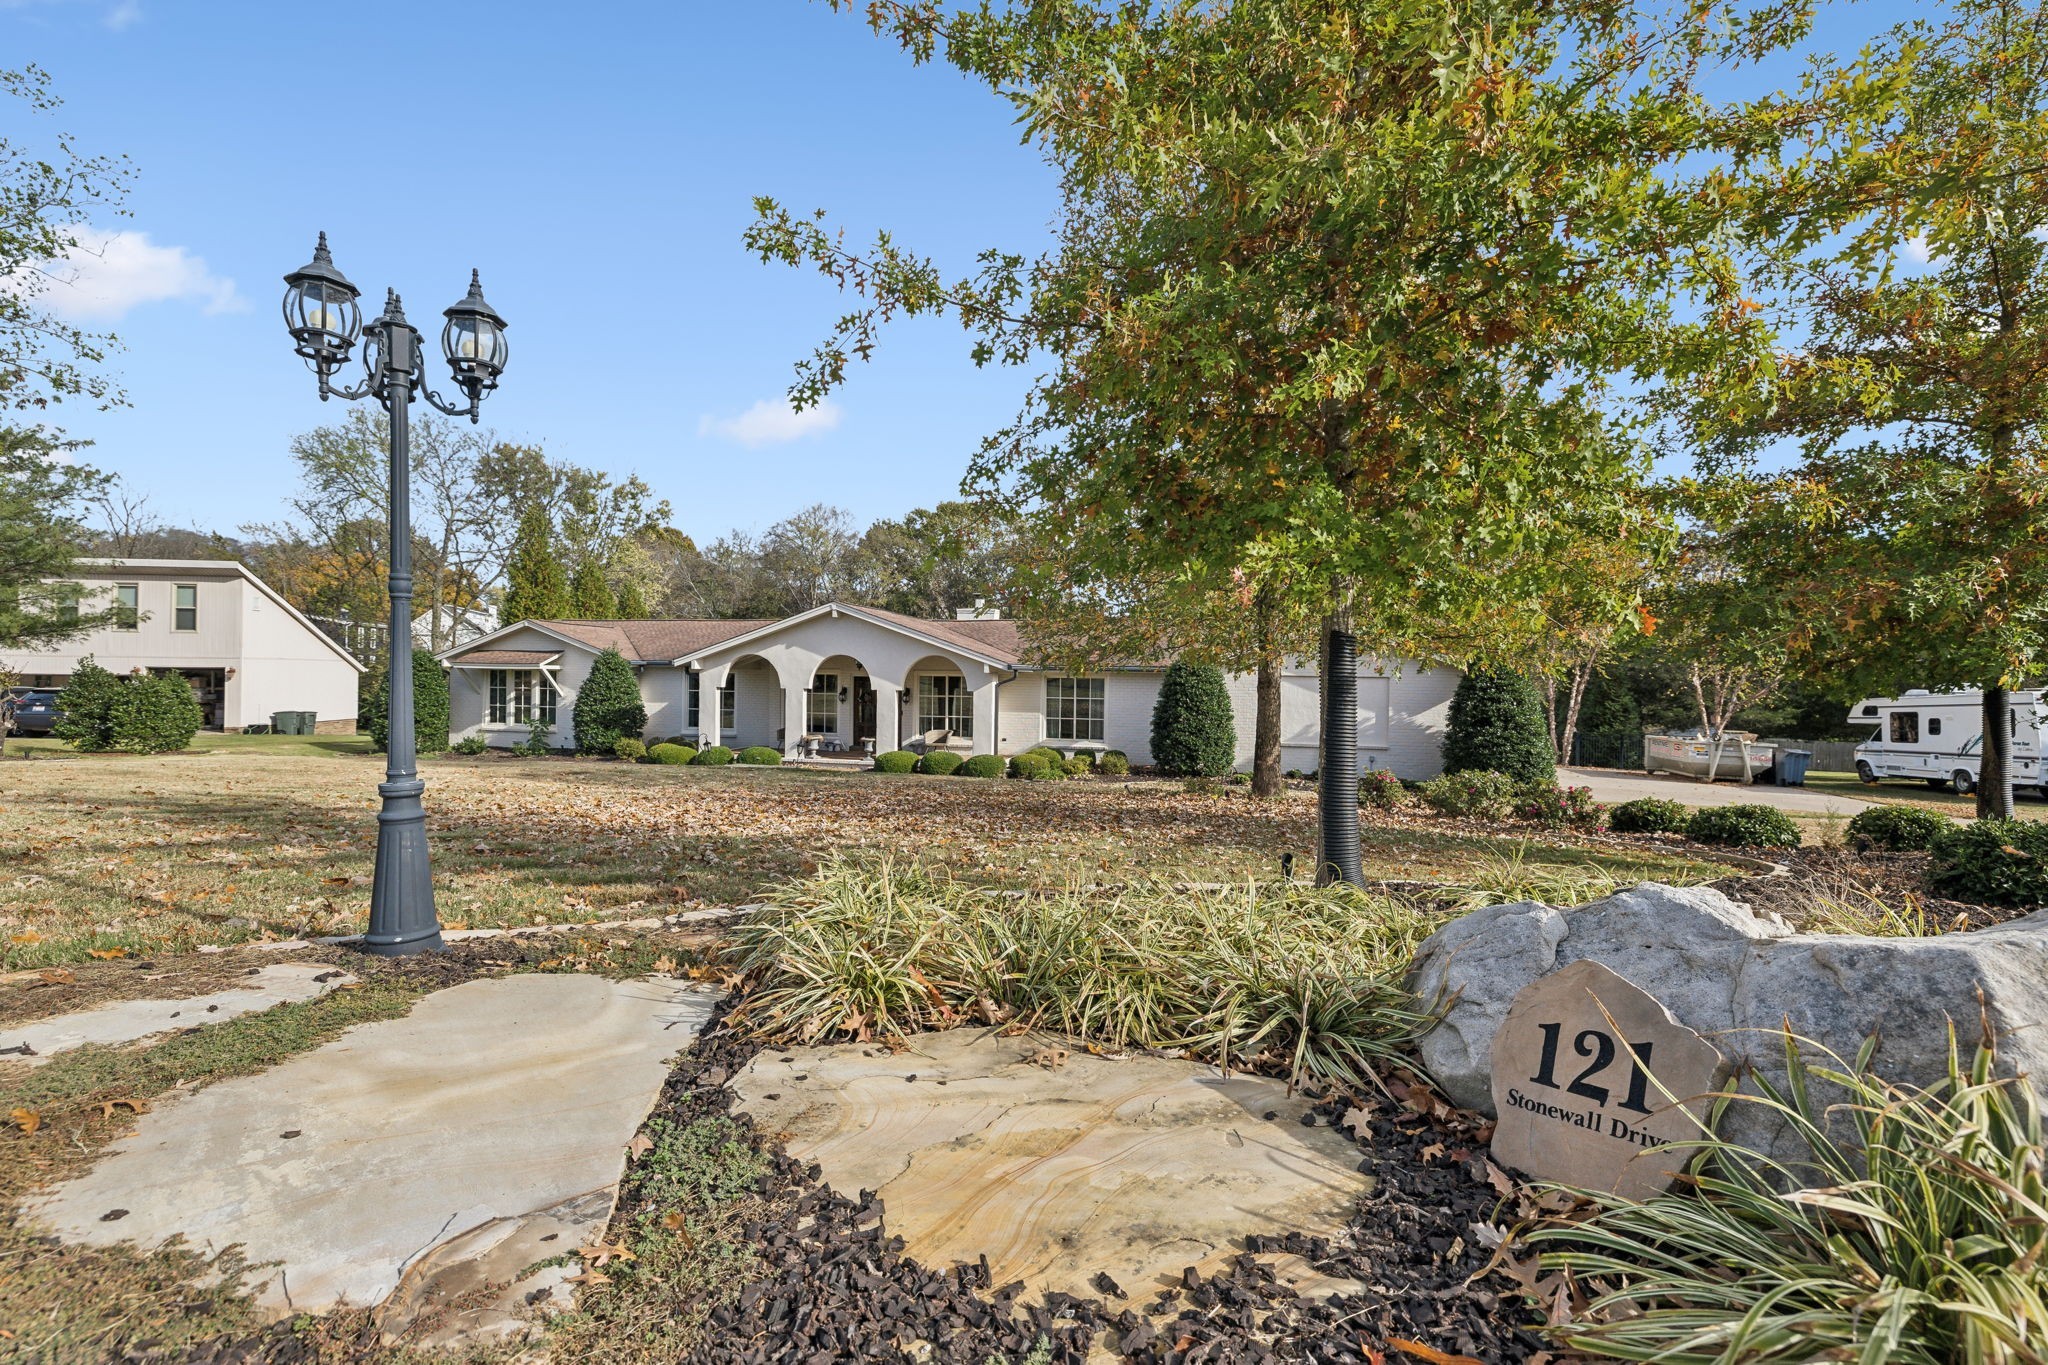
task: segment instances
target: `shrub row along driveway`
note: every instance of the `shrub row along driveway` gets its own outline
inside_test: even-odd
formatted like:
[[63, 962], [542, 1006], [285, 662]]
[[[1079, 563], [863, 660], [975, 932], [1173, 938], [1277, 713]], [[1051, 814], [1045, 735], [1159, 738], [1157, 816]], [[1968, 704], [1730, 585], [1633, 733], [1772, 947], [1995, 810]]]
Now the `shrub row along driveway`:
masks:
[[[660, 768], [597, 760], [491, 758], [433, 760], [425, 768], [440, 912], [451, 927], [580, 922], [748, 901], [773, 881], [806, 872], [834, 851], [867, 850], [926, 861], [983, 882], [1042, 887], [1158, 875], [1197, 881], [1273, 875], [1290, 850], [1305, 875], [1314, 841], [1314, 804], [1299, 796], [1268, 806], [1242, 794], [1191, 796], [1170, 783], [1021, 782], [771, 769]], [[366, 919], [381, 761], [369, 756], [242, 752], [155, 758], [41, 760], [0, 769], [0, 967], [39, 967], [101, 953], [162, 953], [259, 937], [352, 932]], [[1444, 829], [1368, 826], [1369, 876], [1453, 881], [1515, 843]], [[1592, 866], [1626, 876], [1695, 879], [1714, 874], [1674, 855], [1533, 845], [1522, 854], [1527, 868]]]

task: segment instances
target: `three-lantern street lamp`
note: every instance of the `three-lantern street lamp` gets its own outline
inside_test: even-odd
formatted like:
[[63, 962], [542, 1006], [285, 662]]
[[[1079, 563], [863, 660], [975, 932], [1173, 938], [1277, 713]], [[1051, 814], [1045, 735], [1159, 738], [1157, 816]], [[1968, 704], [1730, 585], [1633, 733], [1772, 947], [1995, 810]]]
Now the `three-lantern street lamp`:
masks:
[[[363, 328], [357, 290], [335, 266], [323, 231], [311, 263], [285, 276], [284, 317], [298, 353], [318, 375], [320, 399], [375, 397], [389, 416], [390, 669], [387, 692], [387, 773], [378, 790], [382, 798], [369, 927], [362, 946], [373, 954], [392, 956], [442, 948], [441, 930], [435, 908], [422, 800], [424, 784], [417, 774], [412, 677], [412, 582], [409, 498], [409, 408], [416, 394], [445, 415], [477, 421], [482, 400], [496, 385], [507, 359], [504, 320], [485, 302], [474, 270], [467, 295], [443, 313], [442, 350], [468, 406], [449, 404], [425, 384], [420, 334], [406, 321], [397, 292], [388, 291], [383, 314]], [[359, 336], [364, 339], [365, 378], [352, 388], [332, 382], [347, 362]]]

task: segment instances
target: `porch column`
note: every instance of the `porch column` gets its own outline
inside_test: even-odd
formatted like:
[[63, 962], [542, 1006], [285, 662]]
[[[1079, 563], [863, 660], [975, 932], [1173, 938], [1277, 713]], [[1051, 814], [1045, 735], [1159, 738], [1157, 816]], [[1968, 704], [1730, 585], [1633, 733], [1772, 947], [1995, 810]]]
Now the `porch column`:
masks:
[[729, 665], [703, 669], [699, 675], [699, 749], [708, 748], [721, 742], [719, 707], [719, 693], [729, 673]]
[[971, 747], [973, 754], [996, 754], [999, 744], [997, 698], [998, 677], [986, 670], [978, 681], [969, 676], [972, 689], [972, 712], [974, 731]]
[[877, 754], [901, 748], [900, 722], [902, 689], [900, 684], [886, 682], [870, 674], [870, 682], [874, 693], [875, 715], [875, 745]]
[[787, 678], [781, 680], [785, 697], [783, 747], [785, 757], [799, 755], [802, 750], [802, 740], [808, 725], [808, 694], [806, 689], [811, 679], [806, 678], [794, 684]]

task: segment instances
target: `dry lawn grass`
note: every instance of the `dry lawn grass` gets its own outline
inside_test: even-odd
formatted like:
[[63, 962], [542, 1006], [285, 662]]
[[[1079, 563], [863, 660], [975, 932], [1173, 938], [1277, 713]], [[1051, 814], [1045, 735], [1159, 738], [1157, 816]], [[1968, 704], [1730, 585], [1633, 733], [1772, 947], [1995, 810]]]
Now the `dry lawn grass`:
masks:
[[[1305, 798], [1255, 804], [1239, 789], [1192, 796], [1173, 783], [1019, 782], [780, 769], [667, 768], [588, 760], [440, 759], [424, 763], [439, 907], [451, 928], [586, 922], [752, 900], [777, 880], [808, 873], [833, 854], [863, 851], [921, 860], [969, 881], [1039, 888], [1150, 877], [1223, 881], [1275, 875], [1285, 851], [1307, 872], [1314, 838], [1314, 805]], [[367, 919], [380, 760], [365, 753], [242, 746], [197, 756], [13, 761], [0, 766], [0, 969], [39, 968], [98, 956], [177, 953], [207, 944], [356, 931]], [[1698, 881], [1722, 871], [1677, 854], [1499, 839], [1408, 822], [1367, 827], [1369, 877], [1457, 882], [1519, 847], [1523, 868]]]

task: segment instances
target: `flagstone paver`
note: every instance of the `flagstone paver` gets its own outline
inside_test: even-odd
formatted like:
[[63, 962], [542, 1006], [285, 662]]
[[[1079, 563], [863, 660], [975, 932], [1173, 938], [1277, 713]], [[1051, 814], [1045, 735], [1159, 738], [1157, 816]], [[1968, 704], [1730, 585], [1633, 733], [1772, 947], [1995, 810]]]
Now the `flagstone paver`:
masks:
[[[825, 1181], [850, 1198], [870, 1189], [884, 1197], [888, 1230], [905, 1238], [908, 1252], [935, 1267], [988, 1256], [996, 1285], [1019, 1279], [1030, 1289], [1103, 1297], [1093, 1278], [1104, 1272], [1135, 1299], [1180, 1278], [1186, 1266], [1213, 1272], [1241, 1250], [1245, 1234], [1341, 1235], [1355, 1199], [1370, 1190], [1355, 1145], [1332, 1129], [1301, 1126], [1309, 1105], [1278, 1082], [1168, 1058], [1100, 1058], [1060, 1039], [964, 1029], [915, 1036], [906, 1051], [858, 1045], [764, 1051], [734, 1083], [743, 1110], [770, 1132], [784, 1132], [790, 1154], [820, 1163]], [[1309, 1293], [1322, 1287], [1291, 1257], [1279, 1270]]]
[[[520, 1273], [586, 1243], [608, 1220], [627, 1145], [653, 1105], [673, 1055], [693, 1042], [719, 997], [706, 987], [663, 978], [618, 982], [595, 976], [527, 974], [465, 983], [423, 998], [404, 1018], [367, 1024], [263, 1074], [226, 1081], [156, 1108], [92, 1170], [30, 1206], [28, 1216], [70, 1242], [154, 1246], [177, 1234], [207, 1253], [240, 1243], [249, 1261], [278, 1263], [252, 1277], [260, 1302], [278, 1313], [380, 1304], [405, 1282], [384, 1321], [395, 1332], [416, 1313], [466, 1296], [464, 1331], [485, 1336], [519, 1328], [522, 1304], [556, 1294], [573, 1266]], [[482, 1282], [510, 1280], [513, 1287], [486, 1305], [469, 1293]]]
[[121, 1045], [184, 1029], [214, 1024], [281, 1004], [308, 1001], [356, 979], [337, 966], [309, 963], [270, 964], [252, 972], [234, 987], [202, 996], [168, 1000], [139, 999], [115, 1002], [83, 1011], [0, 1028], [0, 1055], [24, 1056], [31, 1065], [42, 1065], [59, 1053], [88, 1044]]

